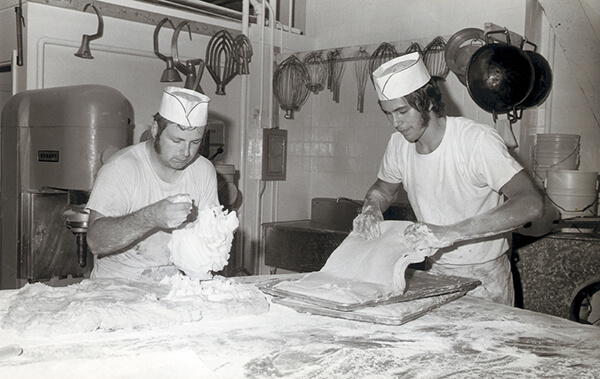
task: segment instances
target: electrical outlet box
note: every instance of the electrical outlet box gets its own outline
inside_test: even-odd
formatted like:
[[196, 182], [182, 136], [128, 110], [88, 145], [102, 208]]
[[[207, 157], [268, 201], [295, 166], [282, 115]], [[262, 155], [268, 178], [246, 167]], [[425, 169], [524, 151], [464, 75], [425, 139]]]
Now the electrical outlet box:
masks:
[[287, 150], [287, 130], [272, 128], [274, 129], [263, 129], [263, 143], [262, 180], [269, 181], [281, 181], [286, 180]]

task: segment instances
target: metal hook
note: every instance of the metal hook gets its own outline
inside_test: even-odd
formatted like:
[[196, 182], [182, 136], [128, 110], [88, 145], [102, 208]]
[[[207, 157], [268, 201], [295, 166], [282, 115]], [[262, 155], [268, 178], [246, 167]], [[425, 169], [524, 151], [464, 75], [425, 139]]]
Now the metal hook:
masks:
[[174, 29], [176, 28], [175, 27], [172, 21], [167, 17], [165, 17], [158, 23], [154, 31], [153, 40], [154, 52], [156, 56], [160, 59], [166, 62], [168, 57], [160, 53], [159, 50], [158, 37], [160, 30], [165, 23], [169, 22], [173, 28]]
[[166, 56], [160, 53], [159, 50], [158, 37], [161, 27], [168, 21], [175, 30], [175, 27], [172, 21], [167, 17], [161, 20], [157, 25], [154, 31], [154, 52], [157, 57], [165, 62], [167, 66], [162, 75], [160, 81], [163, 82], [178, 82], [182, 81], [181, 77], [178, 72], [174, 67], [173, 57], [169, 56]]
[[[185, 88], [204, 93], [200, 85], [200, 80], [202, 76], [204, 68], [204, 61], [201, 59], [195, 59], [187, 60], [185, 64], [180, 62], [178, 52], [178, 42], [179, 34], [184, 27], [187, 25], [190, 39], [192, 41], [192, 35], [190, 26], [188, 21], [182, 21], [175, 29], [173, 34], [171, 47], [172, 49], [173, 60], [177, 69], [187, 77], [183, 88]], [[196, 65], [198, 65], [198, 72], [196, 72]]]
[[75, 56], [87, 59], [91, 59], [95, 58], [91, 54], [90, 45], [89, 47], [90, 42], [99, 38], [103, 36], [104, 25], [102, 17], [98, 10], [92, 3], [89, 3], [84, 6], [83, 10], [84, 14], [90, 5], [98, 17], [98, 26], [96, 34], [90, 35], [84, 34], [82, 37], [82, 42], [80, 47], [77, 53], [75, 53]]
[[17, 46], [17, 66], [23, 66], [23, 37], [22, 33], [25, 26], [25, 20], [22, 13], [22, 2], [23, 1], [19, 0], [19, 4], [16, 8], [15, 6], [16, 20]]
[[183, 21], [176, 27], [173, 34], [171, 46], [173, 59], [178, 70], [182, 72], [187, 75], [188, 70], [186, 66], [179, 61], [178, 50], [178, 38], [180, 32], [183, 27], [188, 26], [188, 30], [190, 39], [191, 41], [192, 39], [191, 29], [188, 21]]

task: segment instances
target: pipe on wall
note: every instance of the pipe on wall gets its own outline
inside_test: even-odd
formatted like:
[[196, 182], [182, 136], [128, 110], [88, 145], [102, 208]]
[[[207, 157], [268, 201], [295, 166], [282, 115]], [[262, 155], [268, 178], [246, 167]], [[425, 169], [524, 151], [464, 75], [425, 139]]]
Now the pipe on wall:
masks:
[[[241, 75], [240, 94], [240, 107], [239, 152], [239, 170], [240, 174], [239, 179], [238, 186], [241, 190], [242, 194], [246, 194], [246, 162], [247, 154], [246, 137], [248, 101], [249, 99], [248, 93], [249, 81], [249, 75]], [[249, 37], [249, 16], [250, 0], [243, 0], [242, 15], [242, 33]], [[236, 247], [237, 254], [236, 261], [236, 265], [243, 267], [245, 260], [244, 237], [242, 233], [242, 238], [237, 238]], [[243, 230], [243, 218], [240, 216], [242, 225], [240, 225], [240, 230]], [[239, 211], [244, 211], [244, 204], [242, 203]]]
[[[262, 0], [263, 21], [261, 24], [262, 30], [261, 34], [262, 38], [262, 44], [263, 50], [265, 43], [265, 24], [267, 7], [269, 13], [268, 24], [270, 31], [270, 41], [268, 53], [268, 59], [266, 62], [268, 65], [268, 75], [267, 79], [269, 84], [268, 91], [269, 110], [267, 122], [267, 128], [272, 128], [273, 114], [273, 93], [272, 88], [274, 56], [274, 41], [276, 18], [276, 5], [271, 5], [269, 0]], [[254, 263], [254, 271], [261, 275], [261, 259], [264, 255], [262, 240], [261, 225], [263, 217], [263, 201], [264, 190], [260, 190], [262, 180], [257, 180], [257, 200], [258, 208], [256, 214], [255, 236], [256, 246], [256, 259]], [[264, 74], [265, 69], [264, 50], [261, 53], [262, 64], [261, 65], [261, 80], [259, 122], [260, 129], [264, 129], [262, 116], [264, 113]]]

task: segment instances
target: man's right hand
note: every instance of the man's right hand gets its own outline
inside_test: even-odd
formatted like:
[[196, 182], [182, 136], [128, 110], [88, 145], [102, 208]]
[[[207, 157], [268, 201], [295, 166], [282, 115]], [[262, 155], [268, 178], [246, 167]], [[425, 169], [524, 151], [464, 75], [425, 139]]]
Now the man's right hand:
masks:
[[185, 197], [181, 195], [175, 195], [166, 198], [154, 204], [154, 211], [153, 213], [158, 227], [165, 229], [171, 229], [176, 228], [183, 224], [187, 220], [188, 216], [192, 210], [193, 204], [189, 196]]
[[370, 240], [379, 237], [381, 234], [380, 226], [380, 222], [383, 221], [383, 215], [381, 210], [370, 204], [366, 204], [363, 208], [361, 212], [353, 221], [353, 231], [361, 237]]

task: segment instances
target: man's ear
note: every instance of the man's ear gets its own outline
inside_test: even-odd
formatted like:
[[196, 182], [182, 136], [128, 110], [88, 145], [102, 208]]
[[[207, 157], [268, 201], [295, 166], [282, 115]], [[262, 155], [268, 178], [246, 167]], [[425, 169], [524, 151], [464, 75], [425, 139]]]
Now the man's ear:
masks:
[[158, 131], [158, 125], [156, 121], [154, 121], [150, 129], [151, 134], [153, 139], [155, 139], [157, 135]]

